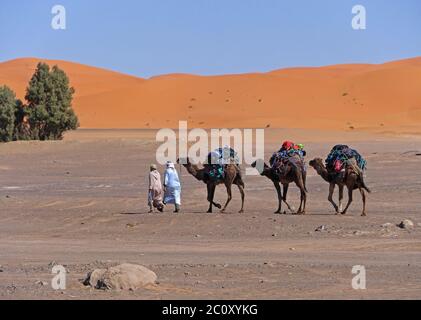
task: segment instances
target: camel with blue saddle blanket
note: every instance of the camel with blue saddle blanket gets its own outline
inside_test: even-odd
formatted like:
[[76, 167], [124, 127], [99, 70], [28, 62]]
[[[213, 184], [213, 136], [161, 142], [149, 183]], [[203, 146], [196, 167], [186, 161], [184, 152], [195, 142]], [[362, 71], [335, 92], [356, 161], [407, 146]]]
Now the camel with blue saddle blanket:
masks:
[[[178, 159], [177, 162], [183, 165], [191, 175], [195, 177], [199, 181], [201, 181], [207, 185], [207, 198], [209, 205], [208, 213], [212, 213], [214, 206], [220, 209], [222, 208], [221, 212], [223, 213], [232, 199], [232, 185], [237, 185], [241, 196], [241, 208], [239, 213], [244, 213], [244, 203], [245, 195], [244, 191], [245, 185], [243, 180], [240, 166], [235, 151], [230, 148], [228, 153], [230, 156], [221, 161], [219, 149], [214, 153], [209, 154], [206, 162], [201, 169], [197, 164], [191, 163], [189, 158], [183, 159]], [[222, 184], [226, 185], [227, 195], [227, 200], [223, 208], [220, 204], [214, 201], [216, 186]], [[217, 158], [212, 160], [213, 155]]]
[[[366, 192], [371, 193], [370, 189], [366, 185], [364, 179], [364, 171], [366, 170], [367, 162], [356, 150], [352, 149], [345, 145], [336, 145], [330, 152], [324, 164], [322, 158], [315, 158], [309, 163], [324, 180], [328, 182], [330, 186], [328, 200], [334, 206], [336, 213], [346, 214], [353, 200], [353, 191], [357, 189], [360, 191], [362, 197], [363, 205], [362, 216], [366, 216]], [[343, 211], [342, 205], [344, 189], [345, 185], [348, 190], [348, 203]], [[336, 185], [339, 187], [339, 206], [333, 201], [333, 196]]]

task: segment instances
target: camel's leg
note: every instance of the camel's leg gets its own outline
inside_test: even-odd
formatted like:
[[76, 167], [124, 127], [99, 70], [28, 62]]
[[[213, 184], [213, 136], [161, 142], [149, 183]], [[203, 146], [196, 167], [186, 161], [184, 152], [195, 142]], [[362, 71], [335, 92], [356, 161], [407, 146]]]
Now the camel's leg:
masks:
[[221, 213], [224, 213], [226, 209], [232, 198], [232, 183], [227, 183], [226, 185], [227, 191], [227, 195], [228, 197], [225, 205], [221, 211]]
[[280, 185], [281, 184], [277, 181], [273, 181], [275, 187], [277, 192], [278, 200], [278, 208], [275, 214], [279, 214], [281, 213], [283, 197], [282, 196], [282, 191]]
[[348, 203], [345, 209], [342, 213], [344, 215], [345, 215], [351, 204], [353, 200], [353, 189], [352, 187], [348, 187]]
[[[208, 190], [208, 201], [211, 202], [210, 207], [211, 207], [209, 213], [213, 212], [212, 211], [212, 205], [219, 209], [223, 208], [222, 207], [219, 203], [214, 202], [214, 198], [216, 187], [216, 185], [212, 184], [211, 183], [210, 190], [211, 193], [209, 193], [209, 189]], [[209, 188], [209, 186], [207, 187]]]
[[303, 195], [303, 214], [306, 214], [306, 209], [307, 195], [307, 191], [308, 193], [306, 186], [306, 179], [307, 175], [306, 170], [303, 174], [303, 191], [302, 189]]
[[334, 207], [337, 215], [339, 213], [339, 209], [337, 205], [336, 204], [333, 199], [333, 195], [335, 188], [335, 184], [333, 183], [331, 183], [329, 187], [329, 193], [328, 200]]
[[343, 210], [343, 203], [344, 189], [344, 185], [339, 185], [339, 207], [338, 211], [340, 214]]
[[[305, 214], [306, 212], [306, 199], [307, 195], [304, 189], [301, 189], [301, 194], [302, 210], [298, 213]], [[301, 209], [301, 204], [300, 207]]]
[[283, 184], [283, 201], [287, 206], [291, 213], [294, 213], [294, 211], [292, 207], [291, 207], [287, 201], [287, 196], [289, 188], [289, 184]]
[[207, 184], [207, 191], [208, 195], [207, 200], [208, 200], [210, 205], [208, 210], [207, 213], [212, 213], [213, 209], [214, 201], [213, 202], [215, 190], [216, 186], [213, 184]]
[[240, 190], [242, 205], [241, 203], [241, 208], [239, 212], [240, 213], [244, 213], [244, 197], [245, 199], [244, 186], [239, 184], [238, 183], [239, 192]]
[[302, 179], [298, 179], [296, 184], [297, 186], [300, 190], [300, 206], [297, 212], [297, 214], [304, 214], [305, 212], [305, 204], [304, 204], [306, 196], [305, 188]]
[[366, 195], [364, 190], [362, 189], [360, 189], [360, 192], [362, 197], [363, 205], [363, 209], [362, 216], [366, 216]]

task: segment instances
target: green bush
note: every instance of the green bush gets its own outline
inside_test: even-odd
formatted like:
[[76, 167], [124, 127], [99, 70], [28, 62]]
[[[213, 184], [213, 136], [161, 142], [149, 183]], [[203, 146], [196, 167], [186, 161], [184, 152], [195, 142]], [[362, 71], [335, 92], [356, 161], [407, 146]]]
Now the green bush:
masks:
[[31, 79], [27, 88], [25, 98], [28, 104], [24, 104], [19, 100], [17, 100], [14, 92], [6, 86], [0, 87], [0, 142], [9, 142], [15, 140], [57, 140], [62, 139], [65, 131], [78, 129], [79, 124], [78, 119], [72, 108], [72, 101], [75, 90], [69, 84], [69, 80], [65, 72], [55, 66], [51, 69], [46, 63], [39, 63], [35, 72]]
[[0, 89], [0, 142], [8, 142], [14, 140], [16, 116], [17, 105], [18, 101], [16, 99], [15, 93], [11, 89], [6, 86], [2, 86]]
[[32, 135], [34, 139], [45, 140], [57, 140], [62, 138], [65, 131], [78, 129], [79, 124], [77, 117], [72, 108], [72, 102], [74, 90], [69, 84], [69, 80], [64, 71], [55, 66], [51, 70], [47, 64], [43, 63], [39, 63], [36, 70], [29, 83], [25, 98], [27, 101], [27, 111]]

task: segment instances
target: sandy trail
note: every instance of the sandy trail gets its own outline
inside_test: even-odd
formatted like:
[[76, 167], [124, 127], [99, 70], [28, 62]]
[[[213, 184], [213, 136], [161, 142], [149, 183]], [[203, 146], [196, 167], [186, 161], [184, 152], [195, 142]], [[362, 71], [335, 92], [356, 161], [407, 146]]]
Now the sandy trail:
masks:
[[[237, 189], [227, 214], [206, 214], [205, 187], [182, 170], [183, 194], [183, 214], [173, 215], [169, 207], [166, 214], [147, 214], [146, 197], [147, 168], [154, 159], [155, 148], [154, 131], [142, 130], [82, 130], [69, 134], [62, 142], [23, 142], [0, 145], [1, 162], [0, 175], [0, 298], [107, 299], [215, 298], [230, 299], [297, 298], [392, 299], [421, 298], [421, 225], [419, 193], [421, 189], [421, 158], [411, 151], [421, 150], [421, 140], [416, 137], [407, 138], [375, 135], [359, 132], [336, 132], [287, 129], [266, 131], [266, 157], [286, 138], [306, 142], [309, 158], [325, 155], [336, 141], [348, 143], [365, 155], [369, 163], [367, 182], [374, 192], [368, 197], [368, 218], [360, 218], [361, 204], [358, 194], [348, 216], [335, 216], [326, 198], [328, 186], [310, 168], [308, 180], [309, 198], [307, 216], [274, 215], [277, 204], [274, 188], [269, 181], [259, 177], [246, 177], [246, 214], [237, 214], [240, 204]], [[129, 293], [98, 292], [84, 287], [80, 281], [92, 268], [113, 265], [124, 262], [144, 264], [156, 272], [160, 283], [156, 287]], [[69, 272], [67, 290], [56, 292], [49, 286], [52, 263], [64, 264]], [[367, 269], [367, 291], [356, 291], [351, 288], [351, 270], [354, 265], [364, 265]], [[381, 227], [385, 222], [396, 224], [406, 218], [415, 222], [416, 228], [409, 232], [395, 227], [387, 229]], [[298, 192], [294, 186], [289, 193], [290, 201], [297, 206]], [[221, 186], [216, 195], [219, 202], [225, 201], [225, 192]], [[320, 225], [327, 225], [327, 231], [315, 232]], [[43, 286], [36, 281], [44, 281], [48, 284]]]

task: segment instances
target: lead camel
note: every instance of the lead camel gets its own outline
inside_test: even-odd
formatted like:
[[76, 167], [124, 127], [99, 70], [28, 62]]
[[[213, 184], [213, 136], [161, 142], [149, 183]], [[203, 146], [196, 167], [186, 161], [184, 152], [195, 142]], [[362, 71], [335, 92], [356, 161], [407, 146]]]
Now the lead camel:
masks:
[[[245, 185], [242, 179], [241, 171], [239, 166], [235, 164], [229, 164], [224, 166], [224, 170], [223, 179], [212, 179], [210, 176], [210, 171], [209, 166], [205, 166], [201, 168], [194, 164], [190, 162], [189, 158], [182, 160], [178, 159], [176, 163], [182, 163], [189, 173], [199, 181], [204, 182], [207, 186], [207, 199], [209, 203], [209, 208], [207, 212], [212, 213], [214, 205], [217, 209], [222, 209], [220, 213], [224, 213], [228, 205], [232, 199], [232, 185], [237, 185], [241, 195], [241, 208], [239, 213], [244, 213], [244, 197], [245, 199], [244, 189]], [[214, 198], [216, 186], [221, 184], [223, 184], [226, 186], [227, 194], [227, 199], [226, 203], [223, 208], [221, 206], [220, 204], [214, 202]]]

